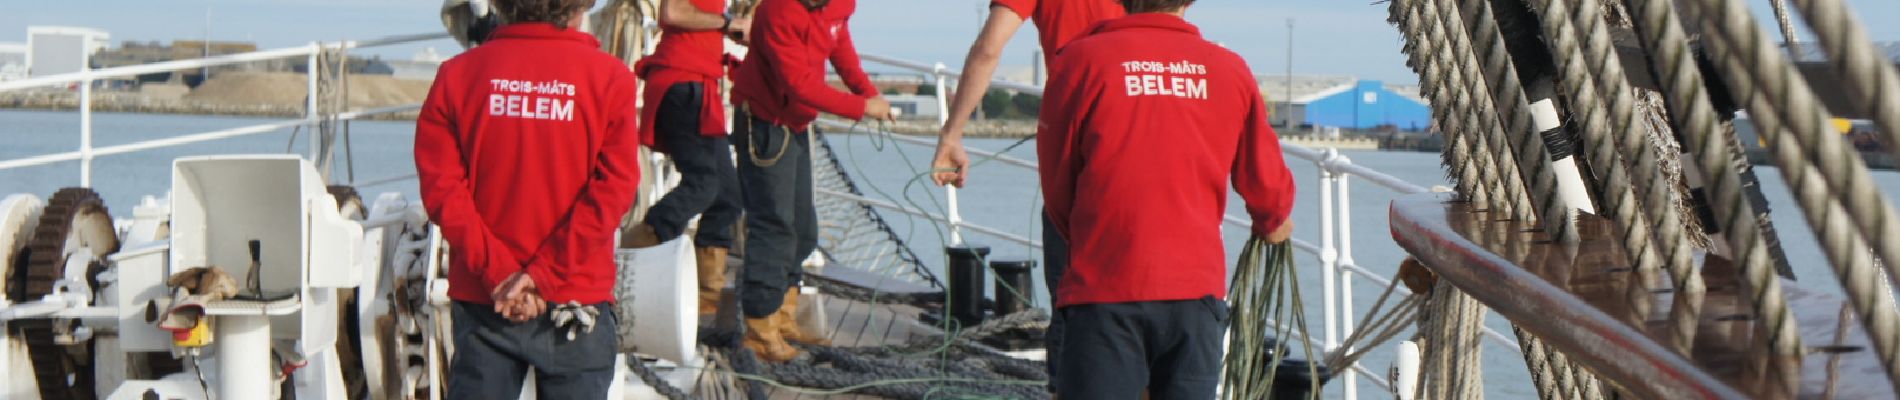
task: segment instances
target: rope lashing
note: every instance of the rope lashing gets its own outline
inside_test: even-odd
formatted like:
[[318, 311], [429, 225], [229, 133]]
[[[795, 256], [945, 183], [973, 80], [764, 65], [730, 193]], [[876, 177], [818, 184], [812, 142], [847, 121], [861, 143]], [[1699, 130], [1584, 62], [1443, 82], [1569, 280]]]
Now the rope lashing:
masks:
[[577, 301], [572, 301], [554, 307], [550, 314], [550, 318], [553, 322], [557, 330], [565, 330], [566, 339], [570, 341], [574, 340], [582, 333], [591, 333], [595, 327], [600, 313], [598, 308], [582, 304]]

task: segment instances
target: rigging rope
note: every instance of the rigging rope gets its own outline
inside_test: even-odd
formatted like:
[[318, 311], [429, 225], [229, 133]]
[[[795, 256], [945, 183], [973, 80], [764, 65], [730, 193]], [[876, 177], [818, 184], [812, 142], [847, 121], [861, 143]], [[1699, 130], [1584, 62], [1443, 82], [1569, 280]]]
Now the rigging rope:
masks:
[[1483, 305], [1460, 291], [1447, 280], [1439, 280], [1430, 295], [1424, 321], [1419, 328], [1419, 333], [1423, 338], [1423, 354], [1421, 360], [1421, 381], [1414, 398], [1425, 399], [1463, 399], [1478, 400], [1483, 398], [1481, 359], [1482, 348], [1481, 343], [1484, 316], [1487, 310]]
[[[1651, 293], [1644, 280], [1663, 262], [1675, 291], [1669, 317], [1667, 346], [1681, 354], [1689, 354], [1702, 312], [1702, 300], [1706, 289], [1678, 209], [1675, 187], [1663, 170], [1655, 147], [1648, 144], [1635, 111], [1634, 95], [1611, 48], [1600, 9], [1592, 4], [1570, 10], [1565, 1], [1539, 0], [1534, 3], [1539, 9], [1547, 44], [1561, 72], [1559, 81], [1567, 90], [1575, 113], [1583, 114], [1580, 127], [1593, 160], [1590, 165], [1608, 180], [1606, 188], [1616, 196], [1609, 208], [1622, 231], [1622, 243], [1639, 275], [1625, 291], [1632, 304], [1646, 304]], [[1586, 56], [1576, 33], [1586, 30], [1590, 50]], [[1566, 15], [1583, 22], [1579, 28]], [[1598, 96], [1608, 96], [1607, 104]], [[1484, 5], [1488, 2], [1467, 2]]]
[[[1519, 212], [1517, 220], [1540, 223], [1551, 240], [1562, 243], [1573, 243], [1577, 239], [1575, 209], [1565, 204], [1559, 195], [1555, 175], [1551, 168], [1549, 154], [1541, 134], [1533, 130], [1529, 113], [1530, 104], [1499, 37], [1494, 33], [1488, 36], [1478, 35], [1475, 48], [1470, 34], [1443, 34], [1437, 24], [1431, 30], [1435, 41], [1448, 39], [1457, 70], [1468, 81], [1473, 93], [1488, 93], [1488, 101], [1477, 101], [1479, 114], [1494, 118], [1481, 118], [1502, 125], [1498, 135], [1511, 139], [1509, 149], [1495, 149], [1501, 152], [1514, 151], [1508, 158], [1515, 161], [1523, 179], [1530, 184], [1530, 198], [1535, 201], [1535, 208], [1530, 212]], [[1451, 29], [1467, 30], [1452, 0], [1432, 0], [1423, 2], [1425, 16]], [[1488, 27], [1495, 32], [1495, 26], [1480, 20], [1478, 34]], [[1538, 213], [1536, 218], [1530, 218], [1531, 212]], [[1483, 65], [1479, 68], [1481, 54]]]
[[[1862, 106], [1860, 110], [1868, 113], [1883, 135], [1887, 150], [1892, 154], [1900, 157], [1900, 74], [1896, 73], [1893, 60], [1885, 56], [1869, 39], [1865, 29], [1853, 12], [1839, 0], [1792, 0], [1819, 40], [1837, 76], [1843, 80], [1841, 86], [1852, 99], [1851, 103]], [[1787, 42], [1796, 42], [1790, 35]]]

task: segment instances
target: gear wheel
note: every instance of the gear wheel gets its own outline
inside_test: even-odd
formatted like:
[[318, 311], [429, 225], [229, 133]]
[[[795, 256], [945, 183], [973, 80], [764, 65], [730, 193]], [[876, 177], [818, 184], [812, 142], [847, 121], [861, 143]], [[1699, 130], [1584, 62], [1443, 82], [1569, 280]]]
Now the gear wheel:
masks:
[[[53, 292], [56, 285], [70, 276], [67, 267], [71, 258], [83, 256], [98, 260], [118, 250], [119, 244], [110, 214], [97, 192], [84, 188], [65, 188], [55, 193], [44, 208], [32, 237], [24, 251], [23, 263], [15, 265], [9, 277], [9, 297], [16, 303], [36, 301]], [[74, 324], [78, 322], [50, 319], [31, 319], [13, 322], [14, 326], [26, 341], [42, 399], [55, 400], [75, 399], [86, 400], [95, 398], [92, 369], [89, 365], [91, 343], [77, 344], [60, 344], [58, 338], [59, 324]], [[96, 290], [97, 283], [91, 281], [90, 272], [102, 265], [95, 260], [84, 279]]]

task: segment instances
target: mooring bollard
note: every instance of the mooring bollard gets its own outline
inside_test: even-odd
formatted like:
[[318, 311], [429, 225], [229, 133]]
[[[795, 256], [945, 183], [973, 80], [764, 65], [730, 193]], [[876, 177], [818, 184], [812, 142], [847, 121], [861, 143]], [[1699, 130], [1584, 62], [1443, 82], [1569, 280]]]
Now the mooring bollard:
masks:
[[1034, 267], [1034, 261], [1028, 260], [1012, 260], [1008, 261], [992, 261], [990, 265], [996, 274], [994, 292], [993, 297], [995, 301], [995, 316], [1000, 317], [1023, 311], [1029, 308], [1029, 301], [1033, 283], [1033, 279], [1030, 272]]
[[985, 269], [984, 260], [990, 253], [990, 248], [981, 246], [965, 246], [945, 248], [949, 261], [946, 269], [949, 276], [948, 303], [950, 317], [955, 318], [966, 328], [982, 323], [985, 318], [984, 301]]

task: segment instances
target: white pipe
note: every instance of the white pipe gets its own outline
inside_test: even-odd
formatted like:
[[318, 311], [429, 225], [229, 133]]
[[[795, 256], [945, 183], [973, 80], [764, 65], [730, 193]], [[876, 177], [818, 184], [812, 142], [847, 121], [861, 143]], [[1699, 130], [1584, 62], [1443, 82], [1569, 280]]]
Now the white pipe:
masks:
[[[1321, 232], [1320, 257], [1322, 264], [1322, 292], [1324, 334], [1323, 336], [1324, 350], [1329, 352], [1335, 349], [1339, 341], [1338, 288], [1335, 283], [1337, 271], [1337, 250], [1335, 246], [1334, 225], [1335, 206], [1333, 193], [1335, 177], [1328, 169], [1326, 160], [1316, 163], [1319, 169], [1320, 181]], [[1337, 157], [1337, 151], [1329, 148], [1325, 150], [1327, 161]]]
[[79, 155], [80, 159], [80, 186], [90, 188], [92, 161], [95, 155], [92, 146], [93, 139], [92, 108], [92, 80], [86, 80], [81, 82], [80, 95], [80, 112], [81, 126]]
[[270, 360], [271, 356], [269, 317], [262, 315], [226, 315], [215, 317], [217, 377], [216, 386], [217, 399], [262, 399], [270, 397], [272, 381]]
[[[1352, 230], [1350, 187], [1348, 175], [1340, 174], [1335, 177], [1337, 183], [1339, 251], [1339, 265], [1350, 265], [1354, 263], [1352, 248], [1353, 239]], [[1338, 272], [1339, 277], [1341, 310], [1340, 318], [1343, 336], [1349, 337], [1355, 333], [1355, 314], [1353, 298], [1352, 272], [1341, 267]], [[1357, 400], [1357, 371], [1347, 370], [1343, 376], [1343, 392], [1345, 400]], [[1335, 158], [1332, 166], [1351, 165], [1351, 160], [1343, 155]]]
[[[317, 160], [318, 154], [318, 135], [317, 131], [319, 119], [318, 114], [318, 86], [319, 82], [318, 65], [318, 51], [314, 51], [308, 55], [306, 68], [307, 82], [306, 110], [305, 117], [308, 122], [308, 145], [307, 150], [309, 154], [308, 159], [320, 163], [322, 160]], [[319, 44], [313, 42], [310, 45], [313, 50], [321, 48]]]
[[1401, 341], [1398, 346], [1398, 353], [1394, 363], [1391, 383], [1396, 400], [1412, 400], [1415, 396], [1420, 373], [1421, 355], [1417, 343], [1410, 341]]
[[[1589, 196], [1574, 156], [1566, 154], [1563, 158], [1551, 160], [1552, 170], [1557, 179], [1558, 187], [1558, 194], [1571, 209], [1594, 214], [1596, 212]], [[1531, 104], [1531, 114], [1534, 130], [1539, 135], [1552, 130], [1561, 129], [1562, 123], [1552, 99], [1541, 99]]]
[[[954, 185], [944, 185], [945, 195], [946, 196], [950, 242], [952, 246], [963, 246], [965, 242], [961, 233], [962, 220], [958, 198], [958, 188]], [[946, 126], [950, 116], [947, 101], [945, 80], [946, 82], [947, 68], [943, 63], [937, 63], [931, 71], [935, 78], [935, 96], [937, 100], [939, 128]], [[937, 173], [933, 169], [932, 176]], [[936, 168], [933, 164], [931, 168]]]

